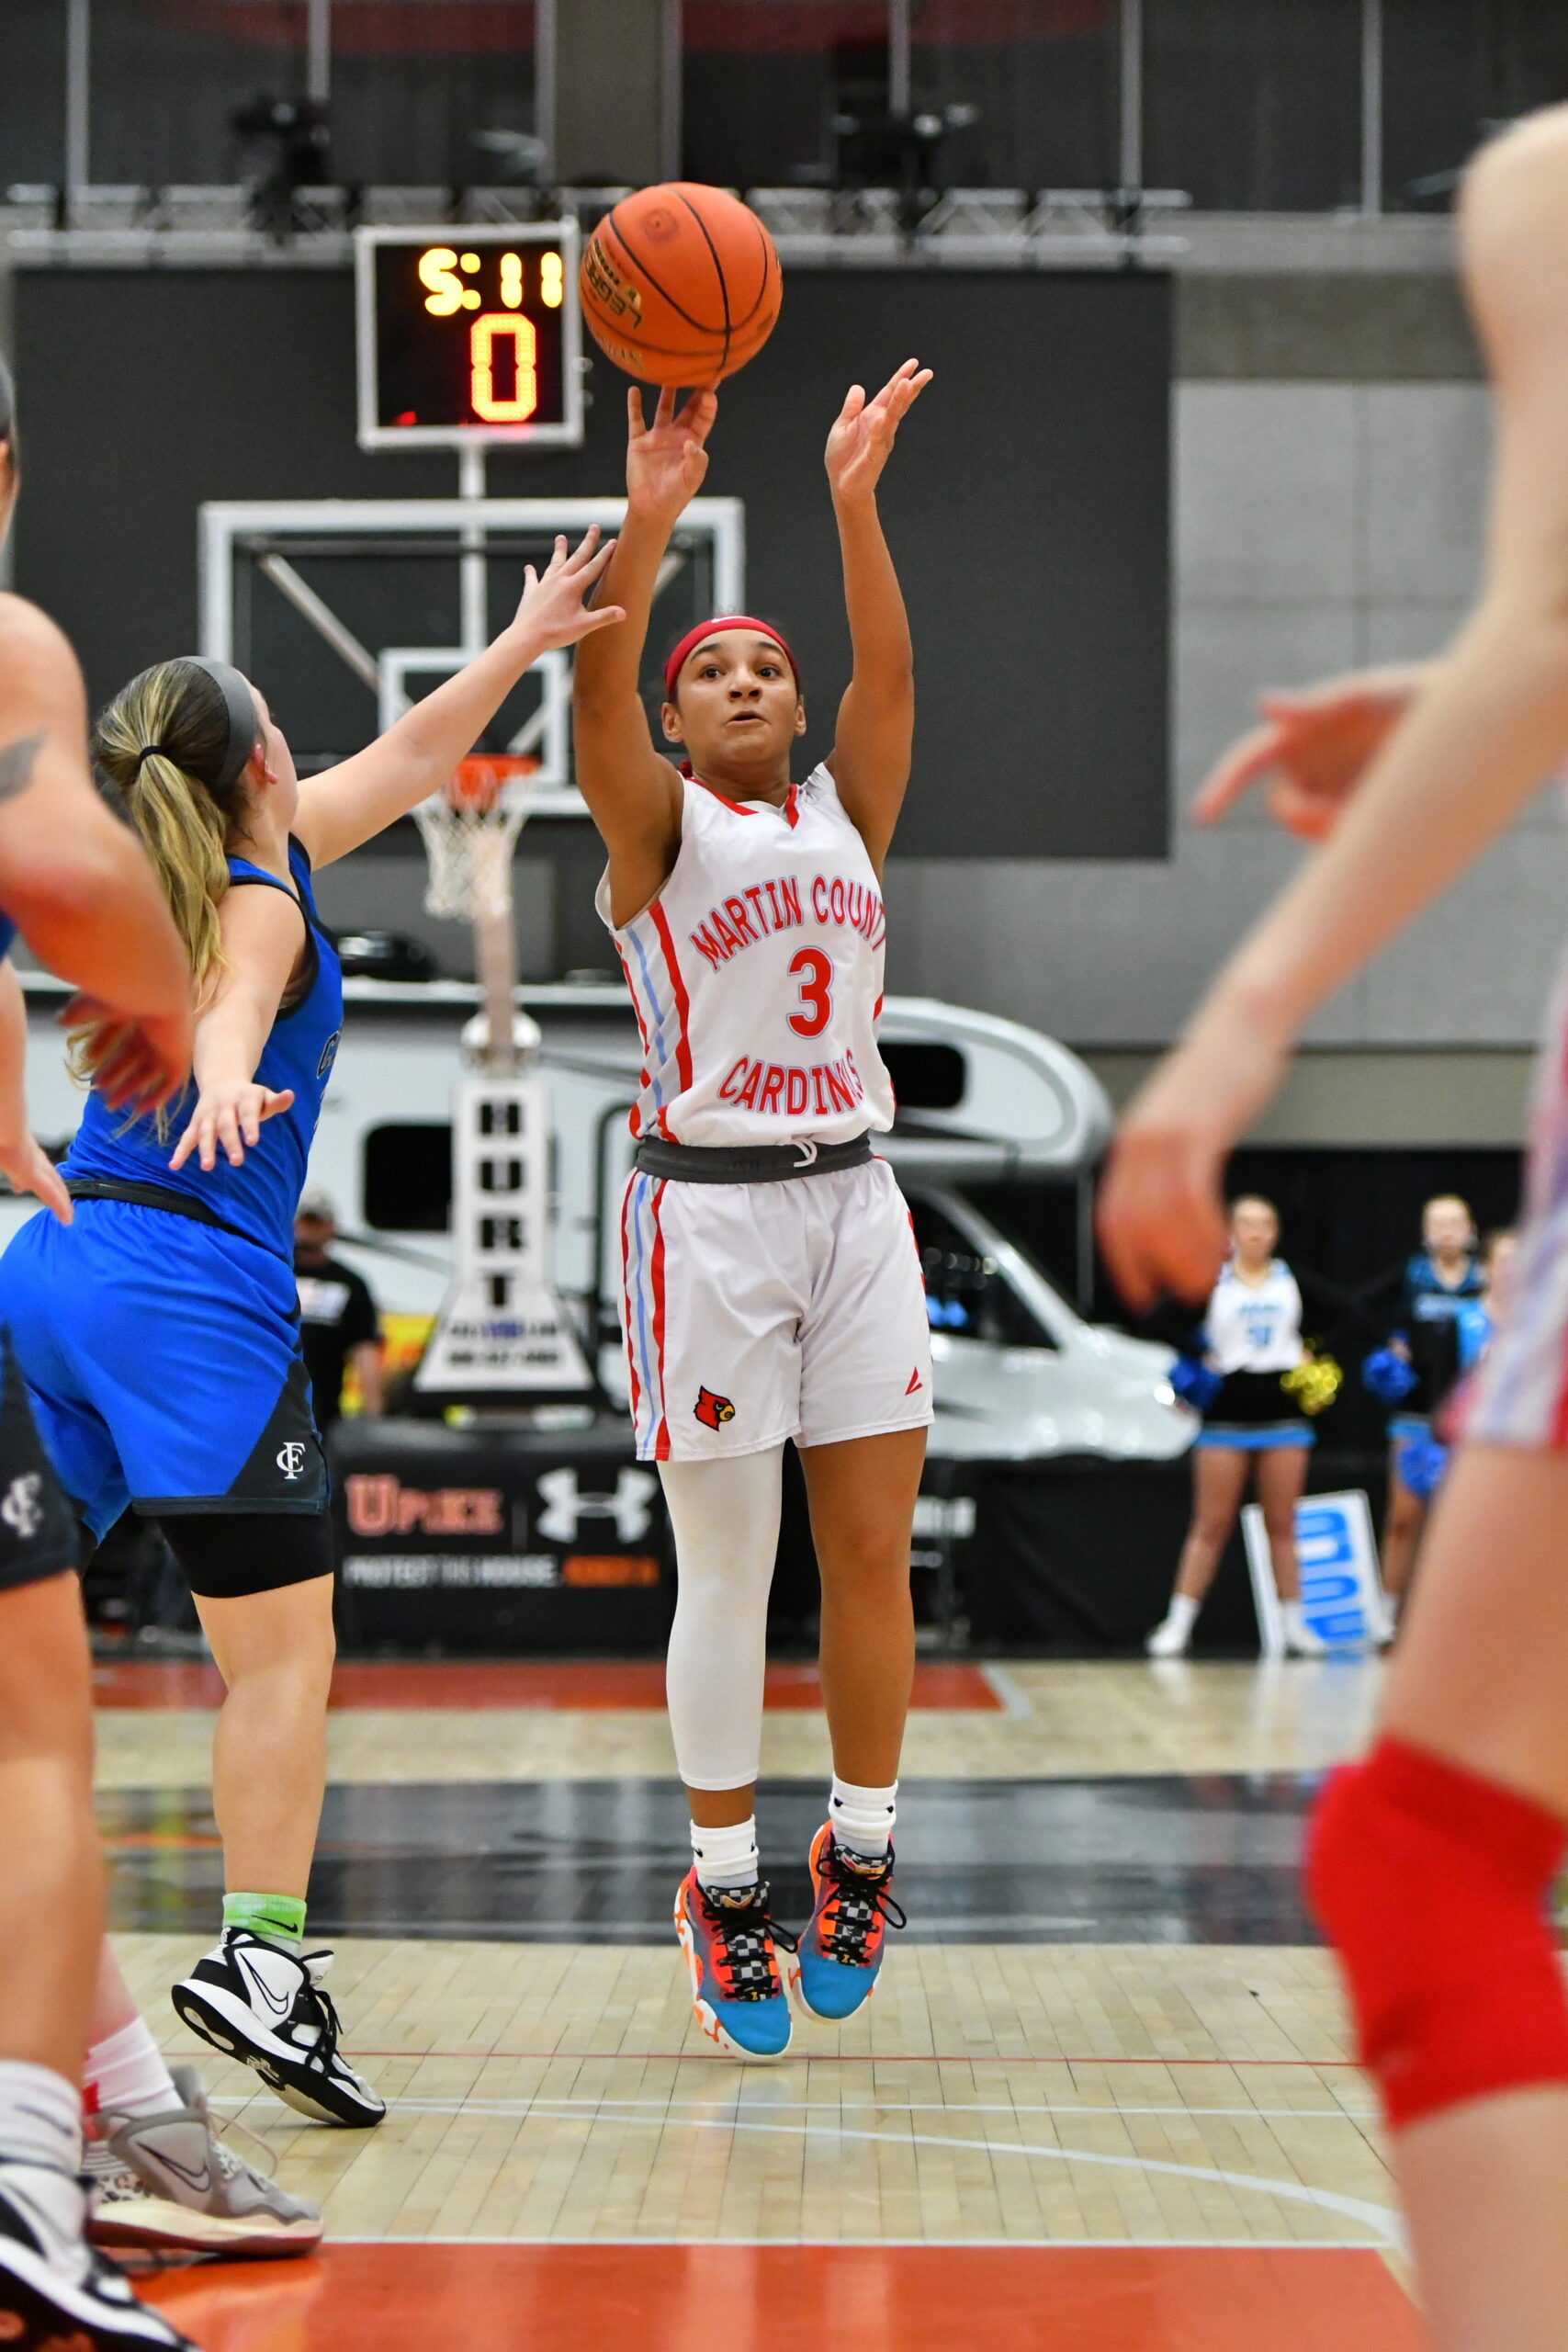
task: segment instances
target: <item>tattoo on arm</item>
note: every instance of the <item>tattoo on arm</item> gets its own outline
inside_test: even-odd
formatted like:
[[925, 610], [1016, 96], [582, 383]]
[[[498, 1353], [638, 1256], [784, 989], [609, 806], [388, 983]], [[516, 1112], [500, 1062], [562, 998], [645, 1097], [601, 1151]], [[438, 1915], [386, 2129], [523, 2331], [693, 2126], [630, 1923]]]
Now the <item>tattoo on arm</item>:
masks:
[[37, 759], [46, 740], [44, 732], [40, 731], [26, 739], [0, 749], [0, 804], [20, 795], [31, 782]]

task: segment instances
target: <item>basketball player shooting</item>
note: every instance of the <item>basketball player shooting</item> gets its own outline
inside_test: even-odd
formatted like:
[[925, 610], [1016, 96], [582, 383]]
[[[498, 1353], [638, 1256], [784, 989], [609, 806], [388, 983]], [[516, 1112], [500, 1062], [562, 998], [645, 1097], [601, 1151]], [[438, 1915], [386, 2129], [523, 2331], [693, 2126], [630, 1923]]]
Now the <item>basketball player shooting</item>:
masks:
[[661, 396], [651, 425], [630, 392], [626, 520], [602, 590], [628, 620], [581, 646], [574, 682], [578, 779], [609, 854], [600, 898], [637, 1009], [645, 1054], [636, 1163], [623, 1204], [624, 1318], [638, 1457], [658, 1463], [676, 1536], [680, 1588], [666, 1673], [671, 1730], [689, 1799], [694, 1861], [674, 1905], [699, 2022], [716, 2049], [776, 2057], [791, 2036], [769, 1899], [755, 1834], [768, 1600], [778, 1535], [784, 1445], [799, 1446], [822, 1580], [821, 1675], [835, 1764], [829, 1818], [810, 1849], [815, 1903], [790, 1977], [809, 2013], [837, 2022], [856, 2011], [874, 1987], [890, 1918], [897, 1772], [914, 1664], [908, 1541], [931, 1412], [930, 1329], [906, 1205], [870, 1137], [892, 1125], [894, 1097], [877, 1049], [886, 928], [880, 876], [909, 775], [914, 706], [911, 645], [903, 599], [877, 513], [876, 486], [903, 419], [931, 378], [911, 360], [870, 401], [854, 386], [829, 434], [825, 457], [840, 547], [854, 667], [829, 757], [797, 786], [789, 761], [807, 722], [798, 666], [779, 631], [747, 615], [707, 619], [671, 650], [664, 669], [663, 736], [688, 754], [680, 770], [651, 746], [637, 683], [652, 599], [673, 527], [705, 477], [716, 395]]

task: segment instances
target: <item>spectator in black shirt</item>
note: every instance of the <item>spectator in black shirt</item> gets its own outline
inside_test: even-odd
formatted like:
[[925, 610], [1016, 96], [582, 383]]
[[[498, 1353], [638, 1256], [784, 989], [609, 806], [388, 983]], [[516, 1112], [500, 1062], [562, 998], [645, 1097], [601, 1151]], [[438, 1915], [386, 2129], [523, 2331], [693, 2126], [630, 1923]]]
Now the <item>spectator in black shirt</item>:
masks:
[[299, 1204], [294, 1228], [294, 1260], [300, 1309], [302, 1347], [318, 1424], [324, 1436], [339, 1418], [345, 1369], [351, 1362], [357, 1376], [363, 1414], [378, 1417], [383, 1406], [381, 1346], [377, 1308], [369, 1288], [355, 1272], [330, 1255], [335, 1234], [335, 1213], [331, 1200], [321, 1193], [307, 1193]]

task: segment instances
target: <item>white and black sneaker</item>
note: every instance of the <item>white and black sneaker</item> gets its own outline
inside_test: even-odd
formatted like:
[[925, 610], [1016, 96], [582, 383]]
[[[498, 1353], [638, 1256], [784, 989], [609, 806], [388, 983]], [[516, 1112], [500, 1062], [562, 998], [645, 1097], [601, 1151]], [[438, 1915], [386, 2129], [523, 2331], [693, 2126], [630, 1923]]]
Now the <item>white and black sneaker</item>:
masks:
[[251, 2066], [293, 2109], [315, 2120], [349, 2129], [378, 2124], [387, 2112], [385, 2103], [348, 2064], [338, 2047], [340, 2029], [334, 2005], [321, 1985], [333, 1957], [329, 1950], [298, 1955], [242, 1928], [226, 1928], [219, 1947], [199, 1960], [189, 1976], [171, 1988], [174, 2007], [184, 2022], [210, 2045]]
[[27, 2165], [0, 2163], [0, 2343], [15, 2352], [130, 2352], [130, 2347], [164, 2347], [164, 2352], [196, 2352], [196, 2347], [157, 2312], [138, 2301], [121, 2273], [69, 2230], [61, 2227], [53, 2211], [62, 2184], [79, 2196], [76, 2183]]

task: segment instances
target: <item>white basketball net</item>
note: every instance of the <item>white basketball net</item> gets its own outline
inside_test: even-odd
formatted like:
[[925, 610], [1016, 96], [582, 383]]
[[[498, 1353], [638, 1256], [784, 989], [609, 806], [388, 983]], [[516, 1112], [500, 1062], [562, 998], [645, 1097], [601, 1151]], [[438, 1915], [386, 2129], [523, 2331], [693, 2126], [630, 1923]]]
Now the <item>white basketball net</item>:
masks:
[[[428, 855], [430, 873], [423, 906], [434, 916], [474, 922], [497, 921], [509, 917], [513, 906], [512, 865], [516, 841], [537, 792], [527, 775], [498, 766], [492, 773], [499, 788], [492, 801], [454, 800], [440, 792], [416, 807], [413, 812]], [[478, 762], [468, 762], [470, 775], [478, 767]]]

